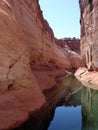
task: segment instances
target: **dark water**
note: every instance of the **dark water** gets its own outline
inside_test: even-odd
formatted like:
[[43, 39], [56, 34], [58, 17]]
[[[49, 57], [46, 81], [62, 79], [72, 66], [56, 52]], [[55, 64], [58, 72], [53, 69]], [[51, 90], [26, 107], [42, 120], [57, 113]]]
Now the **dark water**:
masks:
[[43, 93], [46, 97], [47, 102], [46, 103], [44, 107], [39, 111], [30, 117], [30, 119], [24, 124], [18, 128], [15, 129], [18, 130], [98, 130], [98, 91], [85, 87], [72, 75], [66, 77], [64, 77], [59, 80], [58, 83], [54, 89], [48, 92]]

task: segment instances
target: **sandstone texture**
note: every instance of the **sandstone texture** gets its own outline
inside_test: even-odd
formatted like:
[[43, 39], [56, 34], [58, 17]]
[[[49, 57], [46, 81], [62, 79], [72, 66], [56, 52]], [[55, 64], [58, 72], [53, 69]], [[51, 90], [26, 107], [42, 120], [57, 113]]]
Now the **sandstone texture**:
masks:
[[[31, 66], [32, 62], [36, 64], [48, 65], [52, 63], [59, 67], [63, 67], [69, 69], [73, 67], [73, 68], [77, 68], [82, 65], [82, 61], [80, 56], [71, 51], [71, 52], [66, 51], [62, 48], [58, 47], [55, 43], [55, 39], [53, 33], [46, 20], [43, 19], [41, 11], [39, 5], [38, 0], [33, 0], [35, 1], [29, 0], [30, 1], [24, 0], [20, 0], [22, 1], [16, 0], [1, 0], [0, 3], [0, 89], [7, 90], [12, 87], [13, 88], [22, 87], [20, 86], [27, 87], [38, 86], [34, 74], [32, 73]], [[72, 57], [77, 59], [76, 63], [72, 64]], [[70, 55], [70, 60], [69, 58]]]
[[98, 71], [97, 73], [98, 69], [98, 0], [79, 0], [81, 12], [81, 17], [80, 21], [81, 25], [81, 39], [80, 43], [81, 49], [81, 55], [83, 59], [85, 62], [85, 64], [87, 68], [81, 68], [77, 70], [75, 74], [78, 79], [86, 86], [94, 89], [98, 89]]
[[36, 112], [43, 106], [45, 102], [45, 98], [44, 96], [39, 89], [40, 88], [34, 87], [33, 88], [29, 88], [29, 89], [26, 88], [22, 88], [18, 90], [13, 90], [5, 92], [0, 92], [0, 130], [5, 130], [13, 128], [18, 126], [25, 122], [31, 115], [32, 113]]
[[80, 54], [80, 39], [73, 37], [75, 38], [68, 38], [56, 39], [56, 44], [66, 49], [72, 50], [73, 51], [79, 54]]
[[71, 70], [75, 70], [80, 67], [84, 65], [80, 55], [66, 47], [61, 47], [56, 44], [56, 38], [55, 38], [52, 30], [49, 26], [47, 21], [43, 19], [42, 12], [40, 9], [39, 2], [38, 0], [0, 0], [0, 128], [1, 130], [15, 127], [26, 121], [30, 114], [42, 107], [45, 102], [45, 98], [42, 93], [45, 89], [49, 89], [55, 85], [57, 80], [56, 77], [66, 74], [66, 69]]
[[88, 71], [88, 69], [86, 68], [79, 68], [75, 73], [76, 78], [80, 81], [81, 81], [82, 84], [87, 87], [90, 88], [97, 90], [98, 90], [98, 72], [96, 71]]
[[93, 70], [97, 70], [98, 66], [98, 0], [79, 0], [81, 12], [81, 21], [80, 19], [81, 27], [81, 54], [86, 64], [88, 69]]

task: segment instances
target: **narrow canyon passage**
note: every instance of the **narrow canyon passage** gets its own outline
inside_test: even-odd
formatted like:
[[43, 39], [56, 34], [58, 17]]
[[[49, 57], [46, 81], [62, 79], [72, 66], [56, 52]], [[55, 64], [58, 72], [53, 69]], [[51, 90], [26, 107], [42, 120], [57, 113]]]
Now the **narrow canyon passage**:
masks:
[[[54, 126], [57, 127], [56, 121], [60, 122], [58, 115], [64, 119], [64, 114], [71, 110], [73, 116], [73, 112], [74, 110], [77, 116], [74, 115], [75, 119], [70, 126], [77, 124], [77, 119], [79, 125], [75, 125], [76, 130], [82, 129], [83, 130], [89, 130], [93, 128], [96, 130], [98, 129], [98, 113], [97, 109], [98, 77], [98, 13], [98, 0], [79, 0], [67, 1], [63, 0], [58, 2], [56, 0], [52, 1], [40, 0], [0, 0], [0, 130], [8, 130], [12, 129], [21, 130], [32, 129], [37, 130], [54, 130]], [[51, 14], [46, 11], [44, 13], [44, 8], [50, 10]], [[44, 6], [41, 12], [40, 4]], [[50, 20], [46, 17], [49, 16]], [[57, 32], [54, 31], [58, 28]], [[61, 129], [65, 128], [65, 126]], [[46, 19], [45, 21], [44, 16]]]

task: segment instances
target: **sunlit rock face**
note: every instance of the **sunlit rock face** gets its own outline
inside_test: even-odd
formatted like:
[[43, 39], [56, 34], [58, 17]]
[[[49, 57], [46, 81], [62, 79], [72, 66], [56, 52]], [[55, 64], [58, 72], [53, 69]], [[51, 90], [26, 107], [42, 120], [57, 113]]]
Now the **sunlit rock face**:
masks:
[[64, 70], [69, 69], [76, 69], [81, 66], [84, 66], [80, 56], [74, 52], [64, 48], [62, 48], [55, 43], [55, 38], [52, 30], [49, 26], [47, 21], [43, 19], [42, 11], [40, 10], [39, 1], [37, 0], [0, 0], [0, 129], [10, 129], [17, 126], [26, 121], [33, 112], [37, 111], [44, 105], [45, 101], [45, 97], [41, 91], [43, 91], [47, 88], [53, 87], [56, 83], [56, 77], [67, 74]]
[[80, 19], [81, 27], [81, 52], [82, 56], [85, 61], [88, 68], [88, 69], [97, 70], [98, 70], [98, 0], [79, 0], [81, 12], [81, 21]]
[[[38, 0], [20, 0], [22, 1], [16, 0], [0, 0], [0, 89], [2, 89], [6, 90], [9, 88], [13, 86], [13, 88], [20, 87], [22, 86], [27, 87], [38, 86], [37, 82], [34, 75], [31, 70], [31, 63], [40, 64], [45, 65], [54, 64], [59, 67], [63, 67], [67, 69], [73, 68], [73, 64], [74, 68], [77, 68], [82, 65], [81, 58], [73, 52], [69, 54], [71, 54], [71, 58], [69, 60], [68, 57], [68, 53], [63, 50], [55, 44], [55, 39], [52, 30], [49, 26], [46, 20], [43, 19], [42, 13], [39, 5]], [[73, 57], [78, 60], [72, 64], [72, 57]]]

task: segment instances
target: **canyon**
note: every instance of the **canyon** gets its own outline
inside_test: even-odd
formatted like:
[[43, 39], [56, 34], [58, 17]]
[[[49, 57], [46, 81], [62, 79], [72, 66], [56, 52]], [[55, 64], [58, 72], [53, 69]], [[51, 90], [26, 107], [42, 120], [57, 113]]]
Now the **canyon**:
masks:
[[81, 38], [80, 45], [81, 55], [85, 63], [86, 67], [87, 68], [82, 68], [78, 70], [77, 71], [75, 74], [78, 79], [79, 80], [86, 86], [87, 86], [94, 89], [98, 89], [98, 77], [97, 79], [98, 75], [98, 24], [97, 26], [98, 18], [98, 1], [96, 0], [89, 0], [83, 1], [85, 0], [79, 0], [81, 13], [81, 17], [80, 21], [81, 25]]
[[67, 45], [62, 47], [57, 45], [57, 40], [54, 36], [53, 32], [48, 23], [43, 17], [42, 12], [40, 8], [38, 0], [20, 0], [22, 1], [16, 0], [1, 0], [0, 3], [0, 129], [10, 129], [16, 127], [20, 125], [28, 119], [32, 113], [37, 111], [44, 105], [46, 101], [45, 97], [42, 92], [48, 90], [52, 88], [56, 85], [58, 77], [65, 75], [68, 73], [66, 70], [70, 71], [74, 71], [81, 66], [83, 66], [83, 62], [80, 55], [69, 49]]
[[[43, 92], [51, 89], [55, 86], [57, 82], [59, 77], [73, 73], [79, 68], [82, 67], [87, 66], [87, 70], [97, 70], [98, 66], [97, 57], [97, 16], [98, 18], [97, 11], [97, 7], [98, 3], [97, 0], [89, 1], [80, 0], [81, 18], [80, 23], [81, 21], [81, 39], [71, 38], [67, 38], [59, 39], [55, 38], [54, 34], [47, 21], [43, 17], [42, 11], [41, 11], [38, 0], [1, 0], [0, 3], [0, 130], [7, 129], [11, 129], [16, 127], [20, 125], [26, 121], [32, 114], [40, 109], [45, 104], [46, 100]], [[79, 77], [81, 70], [76, 72], [77, 78]], [[84, 71], [81, 72], [84, 73]]]
[[98, 1], [96, 0], [89, 0], [83, 1], [85, 0], [80, 0], [81, 17], [80, 21], [81, 23], [81, 55], [85, 61], [87, 66], [90, 71], [90, 69], [93, 70], [97, 70], [98, 66], [97, 56], [98, 52], [98, 35], [97, 37], [98, 32], [98, 28], [97, 24], [98, 20]]

